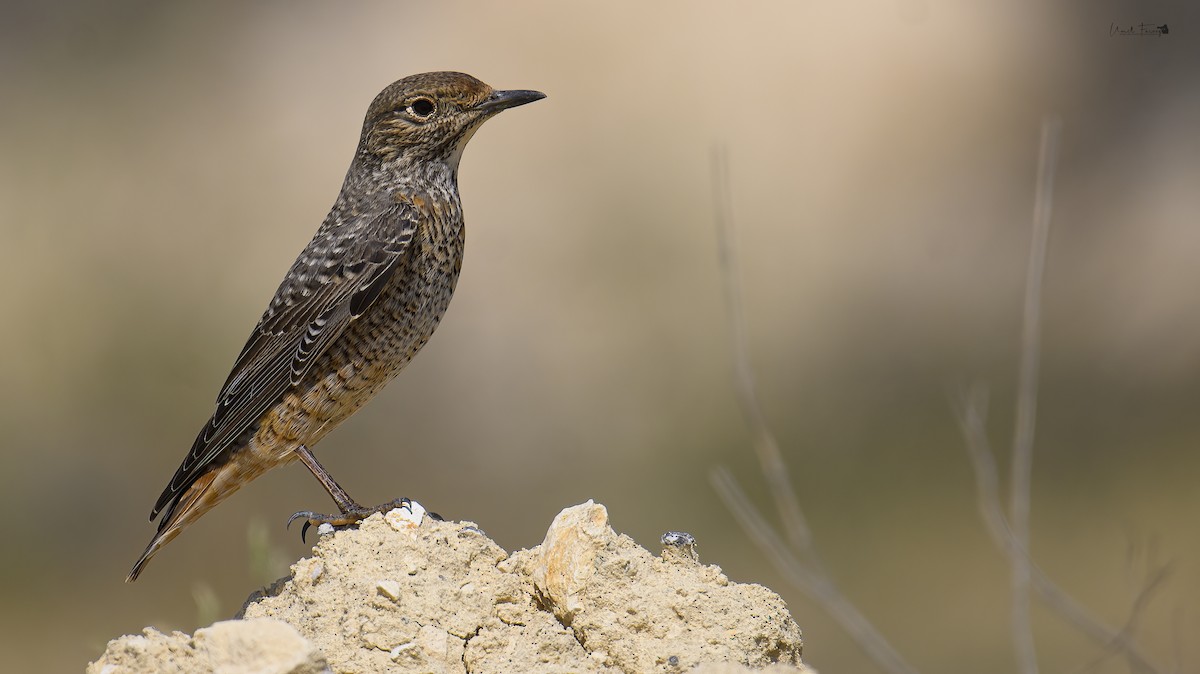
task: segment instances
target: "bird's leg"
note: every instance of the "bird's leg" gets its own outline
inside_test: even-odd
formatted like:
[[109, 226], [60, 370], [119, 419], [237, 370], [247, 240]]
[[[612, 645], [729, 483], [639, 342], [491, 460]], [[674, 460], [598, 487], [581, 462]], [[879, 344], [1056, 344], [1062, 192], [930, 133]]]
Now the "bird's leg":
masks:
[[326, 523], [336, 526], [344, 526], [356, 523], [377, 512], [386, 512], [398, 508], [410, 508], [411, 500], [403, 497], [375, 507], [364, 507], [353, 500], [343, 488], [339, 485], [305, 445], [299, 445], [294, 452], [327, 491], [339, 509], [340, 514], [322, 514], [309, 511], [296, 512], [288, 519], [288, 526], [297, 519], [306, 520], [301, 530], [303, 541], [309, 526]]
[[319, 481], [335, 502], [341, 512], [346, 513], [361, 508], [336, 481], [305, 445], [299, 445], [294, 452]]

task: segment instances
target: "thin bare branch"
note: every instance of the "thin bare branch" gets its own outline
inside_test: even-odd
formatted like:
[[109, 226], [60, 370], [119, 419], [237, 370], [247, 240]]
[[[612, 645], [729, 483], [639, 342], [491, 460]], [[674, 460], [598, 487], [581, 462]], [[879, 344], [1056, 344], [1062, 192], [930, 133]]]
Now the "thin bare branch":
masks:
[[[985, 432], [987, 401], [987, 389], [976, 384], [957, 408], [957, 415], [976, 477], [980, 512], [995, 543], [1004, 551], [1012, 566], [1014, 599], [1013, 626], [1022, 671], [1036, 671], [1036, 656], [1032, 644], [1032, 628], [1029, 619], [1028, 588], [1032, 587], [1040, 599], [1083, 633], [1104, 646], [1122, 652], [1136, 672], [1162, 672], [1142, 654], [1134, 642], [1130, 628], [1117, 630], [1098, 621], [1033, 563], [1028, 551], [1029, 538], [1030, 482], [1035, 424], [1040, 331], [1040, 292], [1043, 278], [1051, 208], [1054, 172], [1061, 122], [1054, 117], [1043, 122], [1034, 218], [1034, 230], [1027, 278], [1017, 402], [1011, 511], [1013, 521], [1006, 519], [1001, 502], [997, 466]], [[1154, 589], [1165, 576], [1159, 575], [1140, 593], [1131, 617], [1138, 615]]]
[[[1057, 117], [1047, 117], [1042, 124], [1032, 235], [1027, 273], [1014, 437], [1010, 509], [1010, 526], [1017, 545], [1024, 550], [1029, 550], [1032, 462], [1037, 400], [1041, 321], [1041, 293], [1052, 206], [1054, 176], [1061, 122]], [[1023, 674], [1036, 674], [1038, 670], [1030, 612], [1031, 569], [1028, 554], [1012, 557], [1012, 628], [1019, 669]]]
[[978, 508], [994, 540], [1010, 560], [1015, 553], [1014, 547], [1017, 543], [1011, 533], [1001, 505], [998, 472], [994, 456], [987, 438], [985, 429], [988, 394], [986, 387], [978, 383], [973, 385], [964, 400], [956, 405], [957, 417], [965, 439], [965, 445], [974, 470], [978, 489]]
[[883, 670], [891, 674], [913, 674], [917, 673], [839, 590], [824, 570], [777, 443], [762, 411], [749, 358], [737, 260], [729, 183], [727, 157], [722, 147], [713, 151], [713, 179], [720, 262], [731, 333], [736, 398], [752, 434], [757, 457], [788, 539], [787, 544], [751, 503], [729, 472], [722, 467], [714, 468], [710, 476], [714, 487], [735, 517], [779, 572], [823, 607]]
[[1108, 658], [1115, 656], [1125, 655], [1130, 665], [1131, 670], [1135, 672], [1151, 672], [1138, 662], [1127, 655], [1121, 647], [1122, 643], [1131, 642], [1135, 639], [1136, 625], [1143, 611], [1149, 604], [1154, 594], [1170, 575], [1170, 567], [1165, 565], [1155, 569], [1148, 577], [1146, 584], [1139, 590], [1130, 609], [1130, 615], [1114, 640], [1106, 645], [1106, 651], [1082, 666], [1077, 671], [1081, 672], [1092, 671]]
[[819, 575], [808, 568], [796, 556], [775, 530], [751, 503], [729, 471], [723, 466], [715, 466], [710, 473], [711, 482], [721, 498], [742, 527], [750, 536], [781, 574], [803, 591], [817, 598], [823, 597], [828, 590]]
[[832, 581], [820, 571], [809, 568], [795, 556], [789, 548], [751, 503], [727, 469], [719, 465], [710, 472], [710, 480], [720, 496], [743, 528], [780, 573], [790, 582], [802, 590], [827, 611], [881, 669], [892, 674], [918, 674], [848, 599], [840, 592]]
[[736, 253], [727, 154], [723, 146], [718, 146], [713, 149], [712, 161], [714, 205], [716, 217], [718, 252], [730, 328], [736, 397], [751, 432], [755, 450], [790, 543], [814, 565], [821, 566], [812, 542], [811, 533], [801, 509], [776, 440], [767, 423], [757, 396], [754, 374], [750, 364], [740, 283], [740, 272]]
[[1137, 646], [1131, 635], [1100, 622], [1086, 609], [1050, 579], [1039, 567], [1034, 564], [1014, 536], [1005, 517], [1000, 500], [996, 464], [985, 430], [987, 399], [986, 388], [976, 384], [961, 401], [955, 401], [956, 414], [975, 473], [979, 491], [978, 504], [988, 532], [993, 541], [1010, 560], [1017, 556], [1025, 557], [1029, 564], [1032, 589], [1044, 604], [1085, 635], [1103, 647], [1116, 650], [1123, 654], [1135, 672], [1163, 672], [1161, 668], [1149, 661]]

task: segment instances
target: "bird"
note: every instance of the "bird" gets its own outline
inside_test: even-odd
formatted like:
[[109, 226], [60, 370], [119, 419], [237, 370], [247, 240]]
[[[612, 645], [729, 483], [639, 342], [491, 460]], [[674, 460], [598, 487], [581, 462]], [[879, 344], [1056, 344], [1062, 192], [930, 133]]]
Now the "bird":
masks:
[[484, 122], [501, 111], [545, 98], [543, 93], [530, 90], [496, 90], [472, 76], [457, 72], [431, 72], [407, 76], [384, 88], [368, 107], [356, 151], [336, 201], [314, 236], [292, 264], [237, 358], [218, 396], [215, 409], [150, 512], [150, 522], [161, 516], [154, 535], [125, 580], [135, 581], [151, 558], [188, 526], [252, 479], [271, 469], [298, 460], [309, 469], [334, 500], [339, 512], [330, 516], [302, 510], [291, 517], [308, 526], [325, 522], [338, 526], [354, 523], [371, 514], [409, 503], [403, 498], [371, 509], [356, 503], [315, 458], [311, 447], [360, 408], [405, 367], [430, 338], [449, 305], [461, 268], [464, 246], [464, 223], [456, 175], [465, 145]]

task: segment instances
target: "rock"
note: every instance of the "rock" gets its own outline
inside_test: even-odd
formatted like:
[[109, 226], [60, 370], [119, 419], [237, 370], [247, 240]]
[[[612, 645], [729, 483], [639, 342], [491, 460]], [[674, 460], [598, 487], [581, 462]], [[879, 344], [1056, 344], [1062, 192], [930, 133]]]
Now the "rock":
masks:
[[291, 625], [274, 619], [224, 621], [196, 631], [194, 637], [178, 632], [167, 635], [148, 627], [142, 635], [124, 637], [111, 641], [101, 659], [89, 665], [87, 674], [123, 674], [133, 672], [159, 672], [167, 670], [181, 674], [196, 674], [218, 672], [225, 674], [319, 674], [330, 671], [325, 659], [312, 643], [303, 638]]
[[[718, 567], [701, 565], [690, 542], [684, 555], [668, 549], [658, 558], [610, 528], [605, 507], [589, 502], [560, 512], [540, 546], [509, 555], [472, 524], [427, 519], [411, 527], [375, 514], [358, 526], [321, 536], [311, 556], [292, 565], [291, 575], [250, 599], [244, 609], [244, 618], [197, 631], [195, 637], [154, 631], [115, 640], [88, 673], [228, 671], [321, 672], [327, 663], [337, 672], [552, 672], [556, 673], [685, 672], [700, 664], [759, 668], [778, 663], [772, 673], [809, 671], [801, 663], [801, 633], [779, 596], [761, 586], [731, 583]], [[259, 666], [257, 658], [277, 653], [273, 644], [285, 638], [284, 629], [297, 663]], [[243, 629], [270, 629], [274, 636], [248, 639]], [[238, 653], [218, 668], [213, 658]], [[255, 663], [253, 669], [236, 669], [234, 663]], [[748, 670], [716, 668], [710, 674]]]
[[553, 522], [541, 546], [514, 554], [511, 564], [531, 577], [544, 606], [549, 608], [591, 654], [604, 653], [604, 663], [629, 672], [662, 671], [665, 666], [687, 670], [703, 662], [736, 663], [759, 668], [775, 663], [801, 664], [802, 635], [779, 596], [759, 585], [732, 584], [717, 566], [702, 566], [688, 554], [656, 557], [624, 535], [617, 535], [608, 524], [606, 508], [590, 502], [562, 511]]

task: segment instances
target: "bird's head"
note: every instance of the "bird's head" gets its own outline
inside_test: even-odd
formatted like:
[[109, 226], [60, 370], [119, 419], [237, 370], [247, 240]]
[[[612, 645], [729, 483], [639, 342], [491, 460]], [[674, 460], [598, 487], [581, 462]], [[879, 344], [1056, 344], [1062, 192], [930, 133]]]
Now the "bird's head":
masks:
[[455, 171], [466, 143], [483, 122], [503, 110], [545, 98], [542, 92], [523, 90], [498, 91], [470, 75], [454, 72], [430, 72], [406, 77], [388, 86], [372, 102], [365, 120], [359, 152], [376, 157], [385, 163], [413, 166], [442, 164]]

